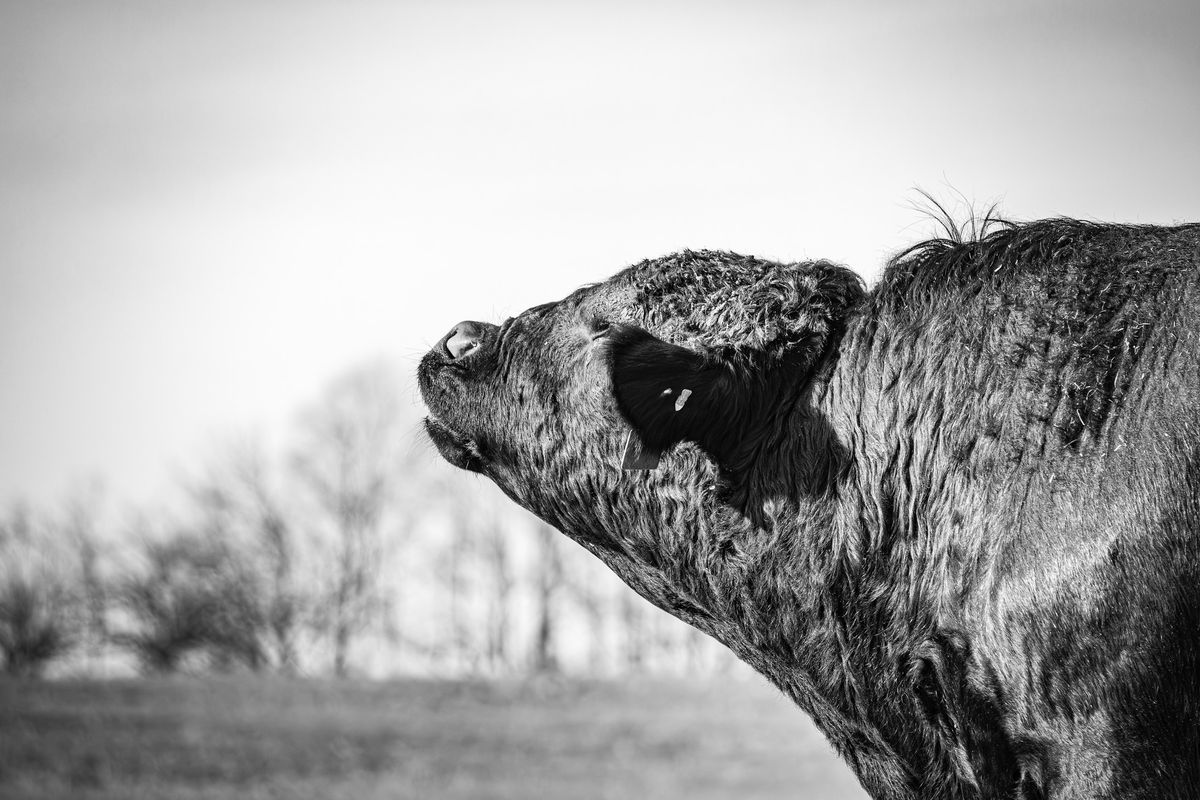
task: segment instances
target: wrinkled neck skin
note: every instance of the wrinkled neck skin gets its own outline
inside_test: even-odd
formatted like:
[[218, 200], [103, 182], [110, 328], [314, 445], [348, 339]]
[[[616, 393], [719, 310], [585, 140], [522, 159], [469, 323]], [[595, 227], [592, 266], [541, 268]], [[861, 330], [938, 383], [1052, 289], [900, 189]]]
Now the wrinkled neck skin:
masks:
[[[893, 561], [871, 542], [887, 527], [888, 504], [862, 484], [850, 450], [863, 444], [838, 431], [836, 422], [863, 411], [844, 406], [846, 381], [838, 365], [827, 363], [820, 377], [803, 389], [772, 441], [763, 442], [736, 492], [747, 505], [731, 504], [712, 461], [691, 443], [680, 444], [665, 454], [657, 471], [622, 471], [619, 466], [623, 431], [613, 431], [601, 445], [603, 467], [581, 474], [547, 464], [540, 489], [509, 490], [516, 482], [496, 480], [515, 499], [591, 551], [641, 595], [663, 609], [721, 641], [790, 696], [811, 716], [874, 797], [886, 798], [989, 796], [968, 791], [942, 748], [932, 739], [912, 739], [913, 717], [920, 707], [913, 691], [913, 654], [931, 646], [930, 613], [919, 597], [892, 597], [896, 585], [913, 586], [914, 580], [892, 580], [894, 571], [919, 572], [923, 564]], [[867, 436], [885, 436], [865, 419], [854, 419]]]

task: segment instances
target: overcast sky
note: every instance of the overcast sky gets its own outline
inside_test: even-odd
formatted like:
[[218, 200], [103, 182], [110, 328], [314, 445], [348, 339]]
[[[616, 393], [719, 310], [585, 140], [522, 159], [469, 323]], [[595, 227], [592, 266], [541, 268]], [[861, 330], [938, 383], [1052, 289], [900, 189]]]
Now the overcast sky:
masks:
[[76, 480], [99, 474], [121, 497], [145, 497], [214, 438], [236, 431], [279, 428], [336, 372], [366, 358], [385, 357], [413, 370], [418, 356], [458, 319], [498, 319], [606, 276], [628, 263], [685, 247], [730, 249], [786, 260], [826, 256], [874, 277], [888, 255], [929, 233], [929, 224], [911, 210], [915, 187], [1001, 206], [1014, 219], [1059, 215], [1137, 222], [1200, 221], [1200, 3], [1008, 2], [472, 3], [89, 2], [0, 4], [0, 498], [54, 499]]

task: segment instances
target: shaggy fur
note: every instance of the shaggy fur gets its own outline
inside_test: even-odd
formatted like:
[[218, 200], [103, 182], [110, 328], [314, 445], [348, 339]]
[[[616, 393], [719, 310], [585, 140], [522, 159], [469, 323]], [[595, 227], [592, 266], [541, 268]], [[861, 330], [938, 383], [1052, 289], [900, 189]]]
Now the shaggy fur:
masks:
[[[1200, 789], [1200, 226], [1130, 227], [1052, 220], [1004, 227], [975, 242], [930, 241], [896, 258], [870, 294], [850, 271], [825, 262], [780, 264], [718, 252], [686, 252], [636, 265], [599, 284], [485, 330], [479, 347], [457, 362], [439, 345], [418, 370], [432, 439], [448, 461], [491, 477], [508, 495], [590, 549], [644, 597], [727, 644], [807, 710], [875, 798], [1195, 798]], [[641, 446], [664, 454], [657, 470], [621, 471], [622, 446], [631, 429]]]

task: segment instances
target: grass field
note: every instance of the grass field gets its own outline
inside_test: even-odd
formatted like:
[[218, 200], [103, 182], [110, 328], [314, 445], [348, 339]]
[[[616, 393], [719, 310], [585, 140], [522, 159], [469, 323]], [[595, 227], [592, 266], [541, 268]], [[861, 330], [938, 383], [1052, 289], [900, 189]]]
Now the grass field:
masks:
[[0, 683], [0, 798], [238, 798], [579, 798], [863, 798], [855, 781], [804, 717], [772, 689], [757, 681], [681, 685], [666, 681], [604, 682], [550, 681], [489, 683], [414, 681], [351, 683], [245, 678], [182, 678], [123, 682]]

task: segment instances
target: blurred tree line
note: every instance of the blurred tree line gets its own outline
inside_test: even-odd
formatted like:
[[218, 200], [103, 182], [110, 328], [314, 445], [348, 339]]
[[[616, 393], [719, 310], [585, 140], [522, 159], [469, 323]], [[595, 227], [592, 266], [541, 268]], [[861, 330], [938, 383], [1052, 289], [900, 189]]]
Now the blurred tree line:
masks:
[[297, 419], [277, 453], [253, 439], [224, 447], [184, 480], [169, 512], [141, 512], [116, 523], [99, 484], [80, 487], [58, 508], [36, 508], [18, 501], [0, 513], [0, 660], [11, 675], [118, 674], [131, 668], [153, 673], [244, 670], [299, 674], [359, 674], [500, 675], [526, 673], [618, 674], [633, 671], [669, 671], [696, 674], [728, 670], [735, 660], [724, 648], [649, 605], [574, 543], [503, 498], [489, 483], [454, 470], [439, 459], [419, 429], [417, 407], [403, 398], [404, 381], [387, 366], [374, 362], [335, 379]]

